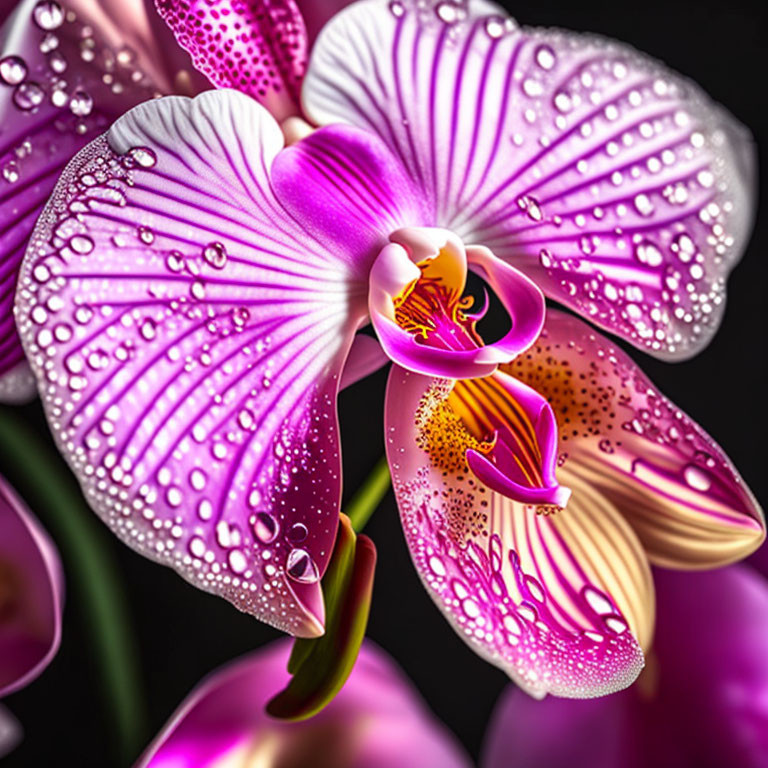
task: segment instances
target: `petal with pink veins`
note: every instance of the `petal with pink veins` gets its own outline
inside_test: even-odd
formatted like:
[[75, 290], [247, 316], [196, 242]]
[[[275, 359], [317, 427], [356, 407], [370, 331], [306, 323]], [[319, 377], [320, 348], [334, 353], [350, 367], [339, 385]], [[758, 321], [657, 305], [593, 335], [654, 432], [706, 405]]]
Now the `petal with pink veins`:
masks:
[[276, 118], [281, 120], [299, 112], [299, 88], [306, 67], [307, 35], [303, 19], [295, 0], [269, 0], [262, 2], [247, 0], [156, 0], [158, 11], [174, 33], [180, 46], [188, 51], [196, 67], [218, 88], [234, 88], [254, 98], [269, 109]]
[[765, 523], [760, 506], [724, 452], [707, 433], [660, 393], [627, 354], [578, 319], [550, 309], [542, 335], [529, 350], [503, 369], [547, 398], [559, 422], [561, 460], [570, 471], [594, 486], [611, 500], [635, 529], [653, 564], [674, 568], [711, 568], [738, 560], [755, 550], [765, 537]]
[[339, 378], [353, 335], [365, 316], [365, 270], [341, 244], [323, 244], [304, 231], [275, 198], [268, 170], [284, 142], [278, 125], [262, 106], [233, 90], [207, 91], [195, 99], [168, 97], [136, 107], [78, 155], [66, 170], [35, 232], [21, 274], [16, 307], [17, 321], [53, 432], [93, 508], [120, 538], [144, 555], [172, 567], [197, 586], [225, 597], [241, 609], [292, 634], [311, 636], [323, 632], [323, 602], [319, 584], [335, 541], [341, 484], [336, 402]]
[[0, 31], [0, 402], [14, 402], [30, 398], [34, 389], [13, 321], [12, 306], [18, 271], [31, 231], [64, 166], [78, 150], [107, 128], [112, 120], [136, 104], [173, 87], [173, 78], [155, 51], [162, 48], [141, 0], [99, 3], [82, 0], [70, 0], [65, 4], [27, 0], [19, 4]]
[[455, 231], [465, 242], [482, 244], [536, 280], [546, 294], [654, 355], [667, 359], [688, 358], [709, 343], [723, 313], [726, 277], [746, 246], [753, 212], [753, 148], [748, 132], [692, 83], [627, 46], [596, 37], [564, 31], [521, 29], [489, 2], [471, 0], [467, 3], [366, 0], [341, 11], [322, 31], [313, 50], [301, 96], [308, 118], [319, 124], [348, 122], [381, 135], [426, 194], [434, 219], [430, 224]]
[[56, 549], [43, 529], [4, 480], [0, 476], [0, 698], [26, 686], [44, 670], [58, 650], [61, 638], [61, 625], [64, 593], [63, 574]]
[[430, 713], [411, 684], [383, 651], [368, 641], [363, 646], [354, 669], [338, 696], [323, 710], [310, 720], [294, 723], [276, 720], [265, 715], [265, 706], [271, 695], [285, 686], [290, 678], [286, 668], [291, 649], [286, 641], [271, 644], [209, 675], [186, 699], [138, 763], [139, 768], [193, 768], [216, 765], [249, 766], [263, 765], [298, 766], [310, 765], [321, 768], [468, 768], [470, 761], [453, 736]]
[[641, 647], [647, 646], [653, 627], [654, 596], [648, 563], [635, 534], [610, 501], [566, 470], [559, 473], [574, 493], [565, 510], [517, 502], [484, 485], [467, 466], [466, 452], [469, 447], [484, 449], [447, 408], [453, 382], [422, 376], [394, 367], [388, 385], [386, 407], [387, 452], [402, 521], [411, 556], [426, 589], [458, 634], [482, 657], [506, 671], [515, 682], [537, 698], [547, 693], [576, 698], [599, 696], [622, 689], [632, 683], [644, 665]]

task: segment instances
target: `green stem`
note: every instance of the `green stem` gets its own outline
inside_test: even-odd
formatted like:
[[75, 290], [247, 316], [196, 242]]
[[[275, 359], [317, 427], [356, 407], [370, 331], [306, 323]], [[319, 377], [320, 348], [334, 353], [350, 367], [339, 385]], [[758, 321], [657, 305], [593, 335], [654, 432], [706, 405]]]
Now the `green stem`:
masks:
[[391, 477], [386, 456], [382, 456], [350, 500], [344, 510], [350, 519], [353, 528], [356, 533], [361, 532], [391, 486]]
[[44, 512], [44, 521], [61, 548], [66, 568], [72, 579], [86, 626], [90, 630], [105, 696], [112, 713], [122, 761], [127, 763], [135, 759], [144, 742], [146, 734], [136, 652], [131, 637], [125, 597], [110, 556], [110, 540], [87, 507], [74, 479], [63, 461], [39, 435], [10, 409], [0, 407], [0, 452], [3, 456], [3, 473], [9, 474], [33, 510]]

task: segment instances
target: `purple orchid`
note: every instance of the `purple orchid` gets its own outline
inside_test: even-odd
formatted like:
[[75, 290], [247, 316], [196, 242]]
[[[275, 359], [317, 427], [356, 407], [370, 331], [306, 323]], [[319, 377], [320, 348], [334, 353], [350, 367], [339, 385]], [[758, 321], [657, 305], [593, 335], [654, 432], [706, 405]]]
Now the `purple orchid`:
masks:
[[205, 765], [311, 765], [331, 768], [387, 768], [394, 765], [404, 768], [468, 768], [470, 761], [450, 732], [429, 712], [415, 689], [385, 653], [368, 641], [363, 645], [357, 664], [343, 689], [328, 707], [309, 721], [290, 723], [274, 720], [264, 713], [264, 707], [272, 692], [284, 686], [290, 677], [285, 670], [290, 650], [288, 641], [278, 641], [216, 671], [196, 687], [182, 704], [139, 762], [139, 768], [194, 768]]
[[[627, 47], [584, 35], [520, 29], [486, 3], [359, 1], [334, 17], [318, 36], [299, 92], [303, 113], [318, 129], [295, 123], [301, 68], [284, 52], [304, 49], [293, 15], [251, 13], [246, 2], [159, 4], [180, 42], [215, 84], [239, 87], [138, 105], [80, 152], [65, 170], [33, 234], [19, 278], [15, 319], [54, 434], [93, 507], [123, 542], [253, 615], [297, 637], [323, 633], [324, 609], [320, 586], [336, 537], [342, 481], [335, 396], [341, 386], [391, 358], [386, 408], [387, 451], [408, 545], [425, 587], [463, 639], [534, 695], [596, 696], [628, 686], [640, 672], [655, 618], [650, 562], [686, 570], [732, 562], [753, 551], [764, 537], [763, 513], [726, 456], [713, 440], [657, 391], [623, 352], [578, 319], [546, 308], [542, 292], [649, 353], [671, 360], [692, 355], [712, 338], [723, 310], [725, 278], [746, 244], [751, 213], [750, 148], [747, 133], [693, 85]], [[510, 314], [510, 331], [486, 345], [476, 325], [484, 310], [464, 295], [469, 269], [482, 277]], [[263, 31], [265, 17], [285, 32], [281, 56], [269, 60]], [[381, 344], [355, 333], [370, 321]], [[282, 128], [259, 100], [287, 119]]]
[[[43, 671], [58, 650], [61, 638], [61, 616], [63, 604], [63, 578], [60, 562], [55, 547], [39, 524], [4, 480], [0, 476], [0, 699], [27, 685]], [[20, 737], [20, 728], [13, 718], [0, 706], [0, 756], [11, 749]]]
[[496, 708], [485, 743], [484, 768], [581, 768], [639, 768], [647, 765], [662, 768], [713, 768], [731, 765], [762, 768], [768, 764], [768, 582], [747, 566], [737, 566], [698, 575], [659, 571], [655, 573], [659, 594], [658, 628], [648, 666], [635, 686], [614, 696], [594, 701], [568, 701], [551, 698], [537, 703], [517, 690], [506, 691]]

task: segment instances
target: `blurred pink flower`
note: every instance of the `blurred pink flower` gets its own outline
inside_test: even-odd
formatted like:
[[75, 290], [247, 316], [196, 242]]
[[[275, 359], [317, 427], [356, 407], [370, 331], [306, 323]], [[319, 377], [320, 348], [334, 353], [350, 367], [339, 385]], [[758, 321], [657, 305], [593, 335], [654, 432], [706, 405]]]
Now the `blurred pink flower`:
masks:
[[332, 703], [311, 719], [295, 723], [275, 720], [264, 713], [265, 703], [290, 679], [286, 669], [291, 643], [286, 640], [269, 645], [212, 673], [192, 691], [139, 761], [138, 768], [245, 768], [258, 765], [285, 767], [348, 768], [468, 768], [472, 764], [452, 734], [432, 715], [411, 683], [385, 653], [367, 640], [351, 675]]
[[695, 574], [655, 571], [658, 593], [657, 633], [647, 668], [633, 687], [612, 696], [585, 702], [550, 698], [538, 702], [511, 688], [504, 693], [494, 713], [485, 744], [482, 768], [730, 768], [766, 768], [768, 764], [768, 581], [748, 566], [732, 566], [721, 570]]
[[[60, 562], [54, 546], [43, 529], [4, 480], [0, 476], [0, 698], [20, 689], [36, 678], [49, 663], [57, 651], [60, 643], [64, 585]], [[13, 720], [6, 713], [0, 712], [0, 754], [10, 747], [18, 732]]]

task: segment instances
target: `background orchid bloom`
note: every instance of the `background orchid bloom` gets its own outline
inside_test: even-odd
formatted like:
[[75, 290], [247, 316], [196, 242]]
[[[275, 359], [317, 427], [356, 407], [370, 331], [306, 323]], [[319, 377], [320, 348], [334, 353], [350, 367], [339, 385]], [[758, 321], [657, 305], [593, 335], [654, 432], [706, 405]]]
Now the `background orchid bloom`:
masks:
[[730, 765], [764, 768], [768, 762], [768, 582], [747, 566], [736, 566], [700, 574], [684, 574], [658, 570], [654, 573], [659, 595], [657, 632], [648, 666], [634, 687], [608, 698], [586, 702], [553, 699], [537, 703], [517, 690], [505, 691], [494, 713], [484, 745], [483, 768], [579, 768], [586, 765], [601, 768], [637, 768], [654, 765], [663, 768], [719, 768]]
[[366, 641], [353, 672], [340, 693], [328, 707], [310, 720], [294, 723], [274, 720], [264, 713], [265, 705], [274, 692], [281, 689], [289, 679], [286, 667], [290, 651], [289, 641], [278, 641], [213, 673], [187, 697], [139, 762], [139, 768], [197, 768], [201, 766], [245, 766], [260, 765], [301, 766], [310, 764], [319, 768], [388, 768], [395, 765], [405, 768], [468, 768], [471, 762], [450, 732], [430, 714], [414, 687], [383, 651]]
[[[647, 382], [628, 359], [577, 321], [544, 321], [543, 297], [524, 269], [556, 298], [631, 341], [665, 358], [690, 354], [709, 339], [721, 310], [724, 278], [745, 242], [750, 204], [741, 130], [693, 86], [629, 49], [578, 35], [518, 30], [483, 4], [415, 6], [366, 0], [335, 16], [317, 39], [301, 92], [305, 113], [319, 123], [336, 121], [287, 148], [279, 126], [262, 106], [233, 89], [154, 101], [132, 110], [72, 160], [39, 223], [21, 273], [15, 314], [53, 431], [95, 511], [131, 546], [272, 625], [302, 637], [323, 632], [324, 610], [320, 585], [335, 537], [341, 488], [336, 395], [356, 331], [370, 320], [393, 366], [387, 397], [387, 449], [410, 552], [431, 595], [466, 642], [536, 695], [595, 696], [629, 685], [639, 672], [655, 615], [648, 558], [690, 568], [728, 562], [753, 551], [764, 535], [761, 511], [722, 451]], [[510, 330], [488, 345], [475, 327], [480, 315], [463, 296], [469, 269], [483, 277], [512, 318]], [[195, 60], [231, 78], [232, 60], [211, 55], [209, 33], [188, 13], [175, 17]], [[238, 26], [233, 49], [242, 53], [244, 26]]]
[[[45, 532], [2, 477], [0, 477], [0, 699], [30, 683], [44, 670], [58, 650], [61, 638], [61, 625], [64, 591], [62, 569], [55, 547]], [[14, 719], [0, 707], [0, 756], [13, 747], [20, 736], [20, 731]]]
[[114, 119], [135, 105], [161, 93], [199, 91], [205, 80], [194, 71], [187, 55], [177, 45], [150, 3], [138, 0], [25, 0], [17, 4], [0, 30], [0, 403], [27, 400], [35, 390], [13, 322], [12, 305], [17, 273], [33, 227], [61, 171], [78, 150], [105, 130]]

